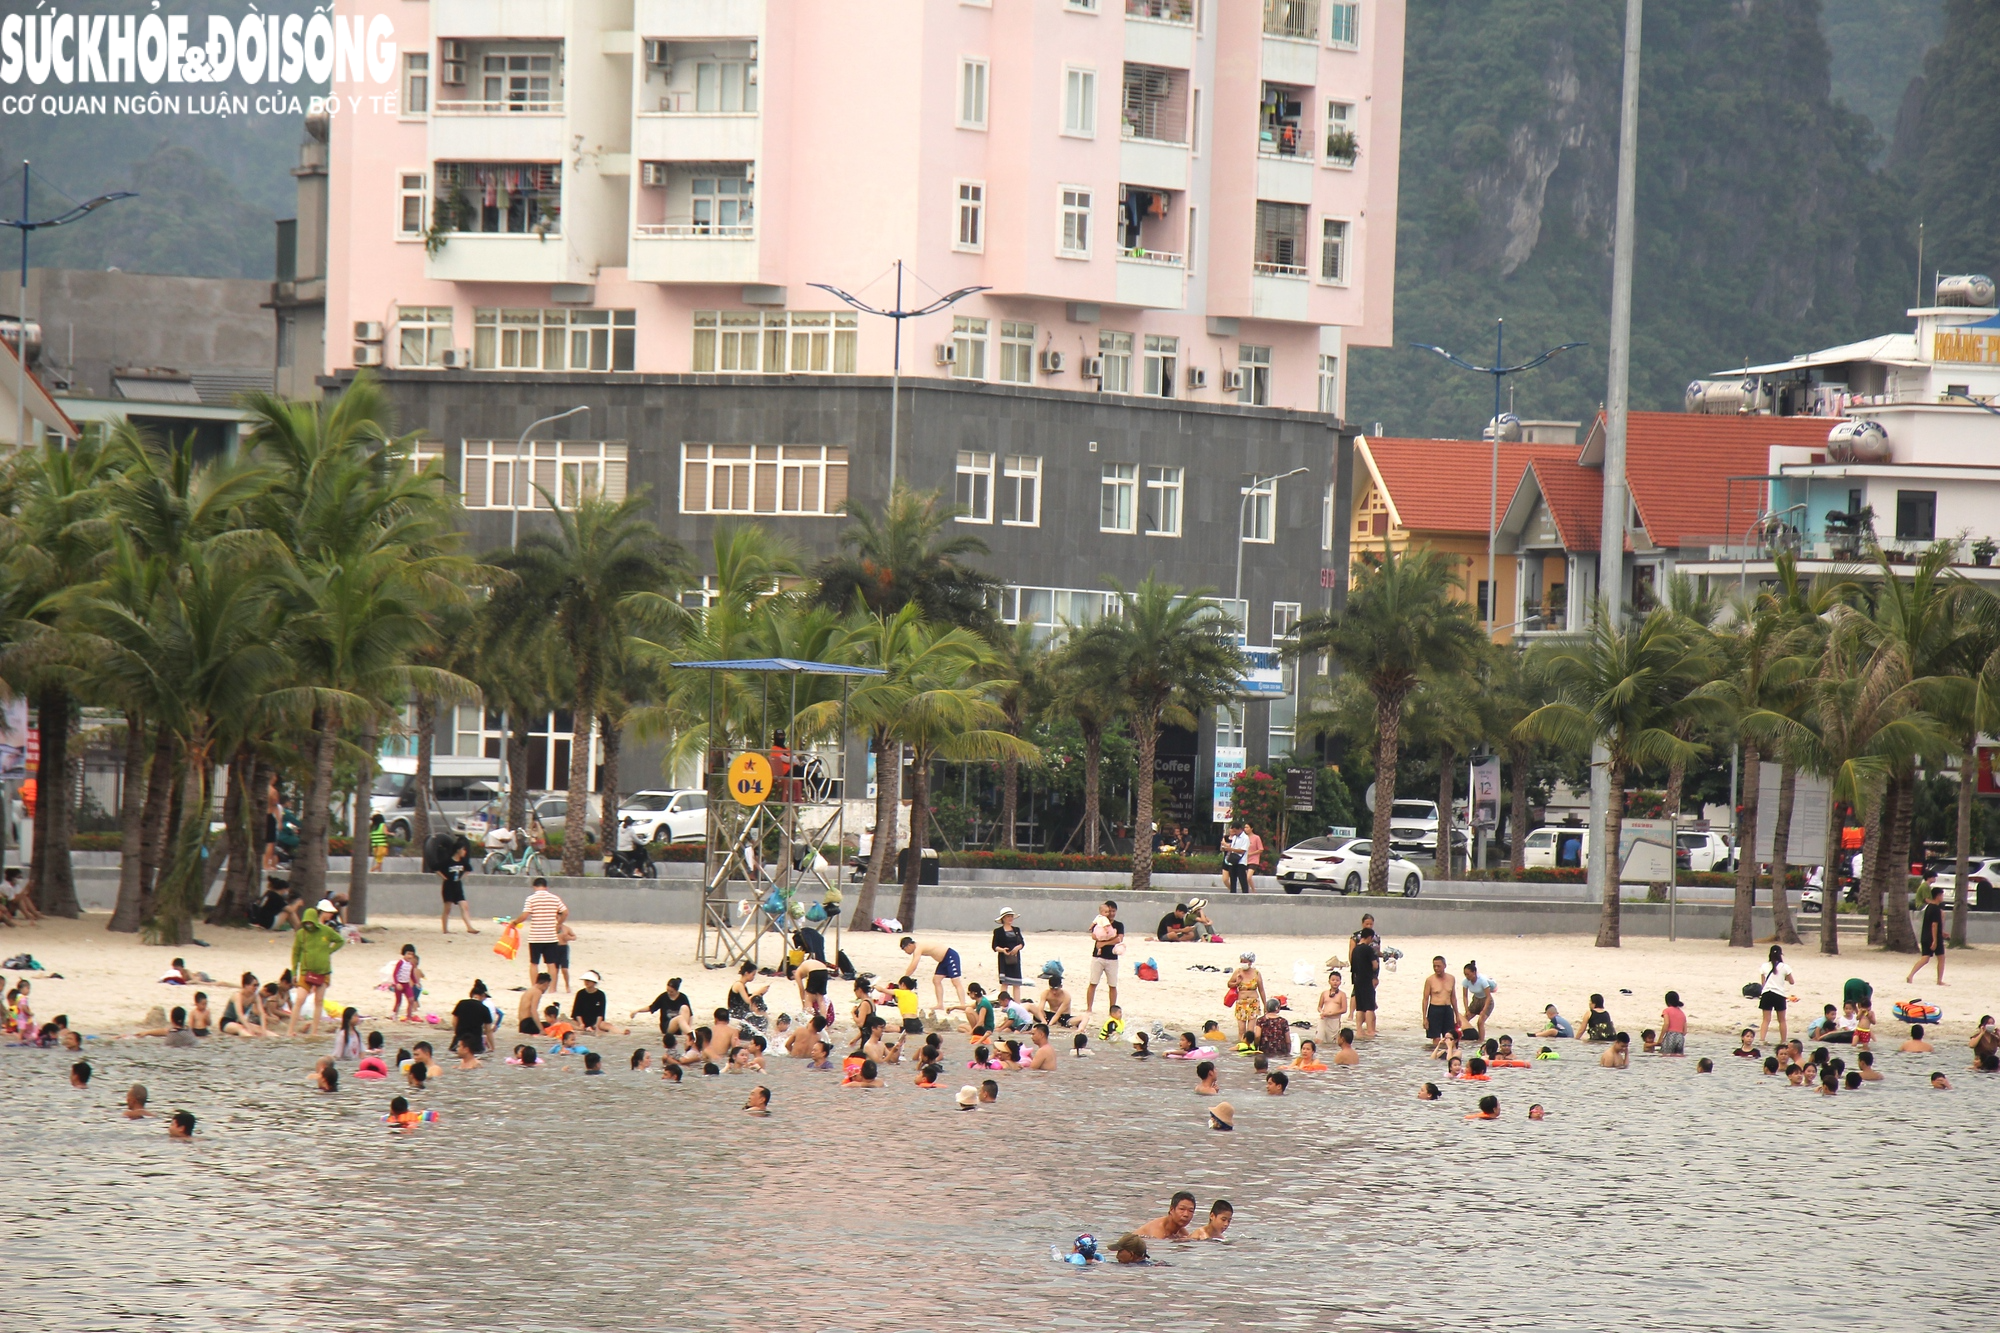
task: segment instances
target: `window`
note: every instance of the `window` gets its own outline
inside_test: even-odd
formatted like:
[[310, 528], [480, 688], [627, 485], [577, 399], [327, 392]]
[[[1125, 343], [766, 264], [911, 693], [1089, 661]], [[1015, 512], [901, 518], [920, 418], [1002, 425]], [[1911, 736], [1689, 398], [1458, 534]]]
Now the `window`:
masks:
[[1039, 527], [1039, 501], [1042, 459], [1038, 456], [1008, 455], [1004, 460], [999, 494], [1002, 525]]
[[1192, 276], [1197, 270], [1198, 213], [1197, 207], [1190, 205], [1187, 211], [1185, 250], [1185, 263], [1187, 272]]
[[1123, 138], [1178, 144], [1187, 142], [1187, 71], [1128, 62], [1123, 68], [1123, 97], [1121, 131]]
[[[1330, 551], [1333, 546], [1334, 524], [1333, 520], [1334, 510], [1334, 488], [1330, 483], [1322, 495], [1321, 544], [1322, 551]], [[1325, 674], [1323, 669], [1320, 674]]]
[[1143, 347], [1143, 394], [1168, 398], [1175, 396], [1175, 381], [1178, 357], [1178, 337], [1165, 335], [1145, 335]]
[[1304, 267], [1307, 213], [1305, 205], [1258, 200], [1256, 206], [1255, 271], [1261, 274], [1298, 277], [1308, 276]]
[[438, 367], [443, 365], [443, 353], [452, 346], [452, 307], [420, 307], [400, 306], [397, 315], [399, 352], [398, 365], [404, 368]]
[[1125, 332], [1099, 331], [1099, 352], [1103, 365], [1103, 374], [1100, 383], [1100, 392], [1126, 393], [1131, 391], [1131, 368], [1133, 349], [1133, 335]]
[[1202, 125], [1201, 116], [1203, 92], [1198, 88], [1191, 91], [1191, 103], [1189, 127], [1189, 139], [1191, 150], [1195, 155], [1199, 155], [1201, 150], [1201, 131]]
[[1032, 380], [1036, 327], [1032, 322], [1002, 321], [1000, 326], [999, 379], [1003, 383], [1030, 384]]
[[560, 235], [561, 191], [561, 168], [560, 164], [437, 162], [434, 178], [434, 219], [442, 230], [484, 233]]
[[1328, 5], [1328, 25], [1327, 38], [1329, 45], [1352, 49], [1358, 47], [1359, 37], [1359, 3], [1335, 3]]
[[474, 369], [545, 371], [629, 371], [634, 368], [636, 317], [632, 310], [530, 309], [475, 309]]
[[555, 57], [550, 53], [510, 52], [486, 54], [482, 60], [482, 100], [487, 111], [551, 111], [552, 81], [555, 69]]
[[1063, 134], [1080, 137], [1095, 137], [1095, 72], [1088, 69], [1065, 67]]
[[1355, 128], [1353, 104], [1331, 100], [1327, 105], [1325, 159], [1328, 165], [1352, 167], [1357, 154], [1358, 144]]
[[1184, 471], [1181, 467], [1149, 466], [1145, 468], [1145, 489], [1143, 513], [1143, 531], [1148, 535], [1178, 537], [1182, 535], [1183, 492]]
[[1318, 411], [1335, 416], [1339, 414], [1339, 401], [1338, 356], [1322, 354], [1318, 359]]
[[1481, 622], [1489, 620], [1489, 581], [1485, 579], [1479, 579], [1476, 583], [1476, 611], [1477, 617]]
[[1266, 479], [1253, 486], [1243, 488], [1242, 493], [1249, 498], [1244, 507], [1243, 542], [1270, 543], [1274, 541], [1274, 509], [1276, 482]]
[[696, 235], [744, 236], [754, 235], [754, 185], [747, 175], [695, 176], [689, 179], [690, 203], [690, 233]]
[[1895, 535], [1898, 540], [1929, 542], [1935, 540], [1935, 526], [1937, 493], [1933, 491], [1908, 491], [1898, 490], [1896, 502], [1896, 526]]
[[414, 52], [405, 54], [402, 114], [411, 116], [427, 114], [429, 106], [429, 54], [424, 52]]
[[615, 502], [625, 499], [628, 445], [621, 441], [578, 441], [534, 440], [522, 445], [516, 440], [465, 440], [462, 451], [461, 492], [466, 509], [548, 509], [551, 496], [559, 508], [570, 509], [585, 495], [596, 495]]
[[1266, 346], [1239, 345], [1239, 368], [1242, 380], [1239, 402], [1245, 405], [1268, 406], [1270, 401], [1271, 347]]
[[988, 96], [989, 64], [985, 59], [962, 58], [960, 70], [960, 95], [958, 124], [961, 128], [984, 130], [988, 124]]
[[1097, 0], [1066, 0], [1066, 8], [1075, 11], [1093, 13], [1097, 11], [1098, 5]]
[[1268, 35], [1308, 40], [1317, 36], [1319, 0], [1264, 0], [1263, 32]]
[[1258, 150], [1260, 154], [1311, 160], [1312, 147], [1306, 113], [1311, 90], [1303, 87], [1266, 82], [1262, 85]]
[[696, 112], [723, 113], [749, 113], [758, 110], [757, 95], [758, 77], [756, 61], [702, 61], [696, 64]]
[[859, 316], [850, 312], [775, 311], [767, 312], [696, 311], [694, 315], [694, 369], [697, 373], [850, 374], [855, 373]]
[[406, 238], [423, 236], [427, 226], [426, 177], [425, 173], [400, 173], [398, 234]]
[[1028, 624], [1035, 627], [1037, 643], [1060, 637], [1070, 628], [1087, 626], [1118, 611], [1116, 595], [1097, 590], [1037, 587], [1007, 586], [998, 595], [997, 617], [1005, 624]]
[[1135, 530], [1136, 466], [1127, 464], [1105, 464], [1102, 469], [1100, 515], [1100, 531], [1129, 534]]
[[1088, 257], [1090, 248], [1092, 196], [1088, 189], [1064, 186], [1061, 192], [1061, 230], [1060, 253], [1069, 257]]
[[683, 444], [681, 512], [692, 514], [769, 514], [811, 516], [840, 514], [847, 500], [848, 453], [845, 447], [809, 445], [731, 445]]
[[987, 319], [979, 317], [955, 316], [953, 320], [953, 342], [957, 349], [957, 358], [951, 369], [952, 377], [982, 380], [986, 378], [986, 353], [989, 324]]
[[955, 503], [963, 512], [956, 517], [959, 522], [988, 524], [993, 521], [994, 475], [995, 457], [991, 452], [961, 451], [957, 453]]
[[954, 248], [962, 251], [979, 252], [983, 247], [984, 186], [982, 182], [960, 181], [957, 185], [957, 221]]
[[1299, 602], [1273, 602], [1272, 613], [1272, 643], [1278, 643], [1291, 636], [1302, 617], [1302, 607]]

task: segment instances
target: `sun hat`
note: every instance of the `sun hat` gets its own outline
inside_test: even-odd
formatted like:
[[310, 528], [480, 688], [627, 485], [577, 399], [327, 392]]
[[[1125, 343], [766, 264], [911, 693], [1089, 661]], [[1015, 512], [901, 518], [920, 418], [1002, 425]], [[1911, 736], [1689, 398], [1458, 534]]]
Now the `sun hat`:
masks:
[[1209, 1108], [1211, 1128], [1224, 1131], [1234, 1131], [1234, 1113], [1232, 1105], [1227, 1102], [1217, 1102]]
[[1008, 917], [1016, 915], [1015, 910], [1008, 908], [1002, 910], [995, 918], [996, 923], [1002, 922]]
[[336, 910], [335, 906], [330, 898], [322, 898], [316, 905], [316, 910], [322, 913], [328, 913]]
[[962, 1109], [971, 1109], [976, 1106], [978, 1099], [978, 1088], [973, 1085], [963, 1085], [956, 1095], [957, 1105]]
[[1187, 906], [1191, 909], [1199, 910], [1206, 907], [1208, 899], [1201, 897], [1196, 897], [1189, 900]]
[[601, 984], [603, 979], [600, 973], [594, 970], [586, 970], [582, 975], [582, 979], [589, 982]]

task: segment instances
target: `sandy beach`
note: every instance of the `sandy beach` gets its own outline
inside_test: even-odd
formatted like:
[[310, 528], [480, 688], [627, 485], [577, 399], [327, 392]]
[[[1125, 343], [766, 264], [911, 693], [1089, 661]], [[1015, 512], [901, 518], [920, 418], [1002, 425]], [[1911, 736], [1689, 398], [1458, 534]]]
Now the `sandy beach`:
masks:
[[[1679, 990], [1695, 1033], [1730, 1034], [1757, 1021], [1756, 1006], [1739, 992], [1755, 976], [1766, 950], [1732, 950], [1717, 941], [1628, 940], [1620, 950], [1598, 950], [1588, 937], [1392, 937], [1405, 956], [1396, 972], [1383, 974], [1379, 1026], [1384, 1037], [1413, 1038], [1420, 1032], [1419, 988], [1434, 953], [1446, 956], [1454, 977], [1469, 958], [1499, 984], [1499, 1005], [1488, 1033], [1533, 1031], [1546, 1002], [1575, 1022], [1586, 1011], [1588, 994], [1601, 991], [1616, 1022], [1634, 1033], [1657, 1025], [1664, 991]], [[131, 1032], [155, 1006], [186, 1004], [191, 991], [159, 982], [173, 956], [217, 979], [207, 990], [218, 1013], [228, 987], [246, 968], [271, 981], [289, 962], [290, 936], [251, 929], [200, 929], [208, 947], [160, 948], [105, 931], [106, 916], [93, 915], [0, 932], [0, 958], [28, 951], [49, 970], [33, 974], [32, 1007], [42, 1021], [63, 1013], [81, 1031], [106, 1036]], [[1346, 954], [1346, 938], [1229, 936], [1226, 943], [1166, 944], [1135, 937], [1141, 923], [1128, 919], [1131, 932], [1119, 999], [1134, 1028], [1162, 1021], [1175, 1030], [1228, 1016], [1221, 1000], [1226, 975], [1242, 952], [1254, 952], [1270, 993], [1286, 996], [1294, 1017], [1314, 1018], [1327, 958]], [[435, 918], [387, 917], [370, 923], [366, 942], [337, 953], [329, 998], [379, 1020], [390, 1007], [378, 974], [404, 942], [417, 944], [426, 976], [425, 1010], [442, 1015], [481, 977], [506, 1006], [526, 978], [525, 952], [511, 964], [491, 952], [500, 929], [485, 921], [478, 936], [440, 935]], [[1964, 1043], [1982, 1014], [2000, 1012], [2000, 949], [1953, 951], [1942, 991], [1930, 982], [1930, 968], [1906, 986], [1902, 979], [1914, 958], [1861, 948], [1827, 959], [1810, 942], [1786, 951], [1799, 981], [1791, 1014], [1797, 1032], [1855, 976], [1875, 986], [1879, 1029], [1893, 1029], [1892, 1002], [1919, 995], [1945, 1009], [1942, 1035], [1954, 1046]], [[729, 976], [694, 964], [696, 933], [692, 927], [580, 922], [573, 952], [573, 975], [592, 967], [603, 974], [614, 1018], [650, 1002], [668, 976], [682, 976], [700, 1012], [723, 1002]], [[1080, 1012], [1088, 951], [1081, 932], [1029, 932], [1024, 964], [1030, 978], [1049, 959], [1061, 959]], [[891, 935], [849, 933], [842, 945], [860, 969], [898, 974], [906, 961]], [[991, 984], [996, 973], [987, 937], [926, 931], [919, 938], [955, 946], [965, 960], [965, 978]], [[767, 977], [773, 1013], [799, 1010], [793, 982]], [[1160, 964], [1159, 982], [1131, 981], [1131, 964], [1151, 957]], [[926, 1008], [934, 1003], [928, 961], [918, 971]], [[1295, 964], [1309, 967], [1312, 984], [1295, 983]], [[844, 1014], [847, 988], [837, 984], [833, 993]], [[645, 1018], [632, 1024], [636, 1034], [649, 1031]]]

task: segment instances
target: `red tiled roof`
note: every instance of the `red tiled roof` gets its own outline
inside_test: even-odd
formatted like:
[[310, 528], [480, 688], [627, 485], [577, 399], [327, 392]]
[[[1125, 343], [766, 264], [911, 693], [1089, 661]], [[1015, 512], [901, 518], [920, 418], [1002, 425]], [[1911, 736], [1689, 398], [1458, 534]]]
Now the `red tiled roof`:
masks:
[[1537, 460], [1533, 469], [1535, 481], [1549, 510], [1565, 550], [1573, 553], [1597, 551], [1601, 539], [1602, 473], [1600, 469], [1577, 466], [1572, 449], [1566, 458], [1555, 460]]
[[[1769, 451], [1773, 446], [1823, 447], [1835, 420], [1823, 417], [1729, 416], [1635, 411], [1628, 418], [1627, 482], [1647, 534], [1658, 547], [1679, 547], [1688, 536], [1721, 536], [1729, 526], [1740, 532], [1759, 514], [1766, 495], [1766, 482], [1756, 481], [1727, 482], [1727, 477], [1760, 477], [1770, 471]], [[1601, 472], [1593, 472], [1598, 488], [1601, 496]]]
[[[1418, 532], [1487, 533], [1489, 523], [1493, 461], [1491, 444], [1485, 441], [1367, 437], [1367, 447], [1405, 529]], [[1529, 463], [1539, 460], [1564, 464], [1573, 472], [1578, 445], [1504, 444], [1500, 445], [1498, 504], [1503, 513]]]

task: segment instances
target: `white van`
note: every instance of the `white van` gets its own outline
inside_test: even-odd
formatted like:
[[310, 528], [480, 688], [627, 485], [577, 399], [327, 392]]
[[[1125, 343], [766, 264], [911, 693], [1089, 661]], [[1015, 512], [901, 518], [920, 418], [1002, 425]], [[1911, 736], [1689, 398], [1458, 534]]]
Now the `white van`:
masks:
[[[494, 799], [500, 789], [501, 763], [497, 758], [470, 756], [434, 756], [432, 760], [432, 788], [431, 825], [434, 831], [448, 830], [455, 819], [471, 813]], [[416, 806], [415, 774], [417, 761], [412, 756], [379, 759], [380, 771], [370, 791], [371, 813], [382, 813], [390, 838], [408, 840]]]
[[1527, 834], [1524, 845], [1524, 865], [1528, 868], [1544, 868], [1583, 869], [1587, 864], [1590, 845], [1589, 829], [1582, 826], [1553, 826], [1536, 829]]

